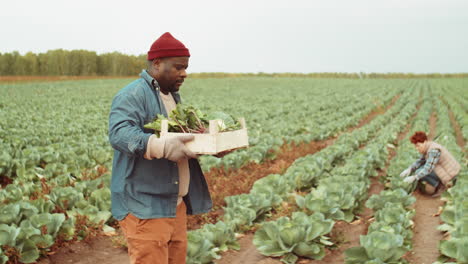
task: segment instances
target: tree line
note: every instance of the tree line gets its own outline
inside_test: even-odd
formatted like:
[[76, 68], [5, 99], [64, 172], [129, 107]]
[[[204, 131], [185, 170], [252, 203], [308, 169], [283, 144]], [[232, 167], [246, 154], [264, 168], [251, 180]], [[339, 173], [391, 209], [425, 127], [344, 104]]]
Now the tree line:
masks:
[[[57, 49], [37, 54], [30, 52], [23, 55], [16, 51], [9, 53], [0, 53], [0, 76], [137, 76], [146, 66], [146, 55], [142, 55], [136, 56], [123, 54], [118, 52], [106, 53], [98, 55], [96, 52], [84, 50], [69, 50]], [[407, 73], [350, 73], [334, 72], [312, 73], [238, 73], [209, 72], [205, 73], [191, 73], [189, 77], [196, 78], [215, 78], [238, 77], [249, 77], [253, 76], [266, 77], [295, 77], [318, 78], [352, 78], [356, 79], [393, 78], [464, 78], [468, 77], [468, 73], [452, 73], [448, 74], [434, 73], [421, 74]]]
[[126, 76], [137, 75], [142, 69], [146, 67], [145, 55], [136, 56], [128, 55], [117, 52], [98, 54], [94, 51], [80, 50], [69, 50], [57, 49], [37, 54], [30, 52], [22, 55], [17, 52], [5, 53], [0, 53], [0, 75], [3, 76]]

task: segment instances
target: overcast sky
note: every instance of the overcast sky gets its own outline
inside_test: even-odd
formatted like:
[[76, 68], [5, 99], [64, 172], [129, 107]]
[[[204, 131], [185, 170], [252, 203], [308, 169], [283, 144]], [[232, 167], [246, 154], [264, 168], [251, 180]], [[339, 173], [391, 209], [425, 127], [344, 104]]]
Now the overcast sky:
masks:
[[192, 55], [190, 62], [189, 72], [409, 72], [421, 73], [428, 72], [468, 72], [468, 0], [290, 0], [238, 0], [234, 1], [212, 0], [171, 1], [87, 0], [72, 1], [62, 0], [31, 0], [15, 1], [2, 0], [0, 4], [0, 52], [10, 52], [16, 50], [23, 54], [29, 51], [37, 53], [57, 48], [94, 50], [100, 53], [116, 51], [134, 55], [146, 53], [154, 40], [168, 30], [189, 48]]

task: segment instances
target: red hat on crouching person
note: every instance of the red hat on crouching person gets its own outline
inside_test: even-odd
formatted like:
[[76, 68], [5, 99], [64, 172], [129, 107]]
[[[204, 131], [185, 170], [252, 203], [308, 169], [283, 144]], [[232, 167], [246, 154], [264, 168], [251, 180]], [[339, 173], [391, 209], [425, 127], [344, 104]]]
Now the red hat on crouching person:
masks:
[[166, 32], [157, 39], [152, 45], [148, 53], [147, 59], [152, 60], [157, 58], [170, 57], [183, 57], [190, 56], [189, 50], [185, 47], [183, 43], [176, 39], [168, 32]]

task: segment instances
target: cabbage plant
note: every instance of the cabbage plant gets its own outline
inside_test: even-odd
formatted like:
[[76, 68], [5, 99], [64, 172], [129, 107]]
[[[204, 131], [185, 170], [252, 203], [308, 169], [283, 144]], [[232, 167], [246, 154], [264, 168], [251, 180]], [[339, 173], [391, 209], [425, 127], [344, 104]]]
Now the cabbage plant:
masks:
[[373, 232], [365, 236], [361, 236], [360, 241], [361, 246], [350, 248], [345, 251], [345, 263], [348, 264], [397, 264], [408, 263], [400, 258], [408, 251], [403, 245], [404, 239], [401, 235], [377, 231], [377, 232]]
[[200, 230], [197, 230], [188, 232], [187, 240], [188, 238], [187, 255], [186, 260], [187, 264], [207, 264], [212, 263], [213, 259], [218, 259], [221, 257], [217, 253], [219, 252], [219, 248], [215, 247], [213, 243], [209, 240], [205, 238], [204, 233]]
[[219, 221], [215, 224], [208, 224], [204, 225], [200, 232], [204, 235], [205, 239], [209, 240], [215, 247], [219, 248], [220, 251], [226, 251], [229, 249], [239, 250], [240, 246], [236, 239], [236, 237], [232, 227], [222, 221]]
[[458, 238], [454, 238], [447, 241], [441, 241], [439, 248], [442, 254], [449, 257], [456, 259], [459, 263], [468, 263], [468, 237], [464, 237]]
[[273, 208], [273, 206], [278, 205], [282, 202], [282, 198], [273, 192], [256, 192], [252, 190], [249, 194], [243, 194], [231, 196], [225, 198], [227, 205], [224, 209], [224, 221], [228, 224], [233, 226], [236, 231], [250, 227], [254, 221], [263, 216]]
[[415, 197], [407, 193], [405, 190], [399, 188], [392, 190], [387, 190], [383, 191], [377, 195], [372, 195], [366, 203], [367, 207], [375, 211], [379, 210], [385, 207], [386, 204], [391, 203], [397, 203], [401, 204], [405, 207], [412, 205], [416, 201]]
[[313, 212], [318, 212], [323, 214], [328, 218], [335, 220], [343, 220], [349, 222], [354, 218], [353, 210], [358, 204], [355, 198], [360, 188], [358, 184], [346, 184], [339, 182], [330, 183], [321, 185], [316, 189], [311, 192], [304, 197], [297, 195], [296, 198], [296, 202], [300, 208], [305, 208]]
[[296, 263], [298, 256], [314, 259], [322, 259], [325, 255], [325, 246], [329, 246], [333, 244], [326, 236], [333, 229], [334, 221], [325, 218], [323, 214], [317, 213], [310, 216], [302, 212], [294, 212], [291, 218], [285, 217], [279, 218], [278, 220], [264, 223], [259, 230], [257, 230], [254, 236], [253, 242], [260, 253], [266, 256], [282, 257], [282, 262], [289, 264]]

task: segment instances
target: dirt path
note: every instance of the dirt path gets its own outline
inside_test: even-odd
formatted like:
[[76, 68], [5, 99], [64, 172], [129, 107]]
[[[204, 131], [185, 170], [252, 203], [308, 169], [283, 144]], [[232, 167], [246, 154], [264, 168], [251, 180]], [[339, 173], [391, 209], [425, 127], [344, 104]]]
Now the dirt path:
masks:
[[[416, 215], [413, 219], [414, 223], [414, 227], [413, 231], [414, 233], [412, 241], [414, 249], [407, 254], [406, 258], [410, 263], [427, 264], [435, 262], [439, 256], [438, 246], [439, 242], [443, 237], [443, 233], [437, 230], [437, 228], [441, 223], [439, 216], [435, 216], [439, 209], [444, 204], [439, 197], [435, 198], [420, 193], [417, 190], [414, 194], [416, 201], [414, 207], [416, 211]], [[436, 134], [437, 115], [433, 112], [429, 120], [430, 128], [429, 138], [433, 139]]]
[[253, 234], [247, 234], [238, 241], [241, 247], [239, 251], [230, 250], [224, 253], [221, 259], [213, 262], [216, 264], [281, 264], [282, 262], [277, 259], [266, 257], [260, 254], [253, 243]]
[[466, 143], [462, 133], [461, 128], [457, 121], [456, 120], [454, 115], [452, 111], [449, 108], [449, 117], [453, 128], [455, 132], [457, 144], [458, 144], [463, 152], [465, 152], [465, 145]]
[[413, 230], [414, 234], [413, 239], [413, 250], [409, 252], [406, 259], [411, 263], [420, 264], [430, 264], [436, 261], [439, 256], [438, 245], [443, 238], [443, 233], [437, 230], [437, 226], [441, 224], [439, 216], [434, 216], [443, 204], [443, 202], [439, 198], [435, 198], [416, 192], [414, 195], [417, 200], [415, 204], [416, 215], [413, 220], [415, 226]]
[[440, 98], [447, 107], [451, 124], [455, 132], [456, 137], [456, 141], [457, 143], [460, 147], [463, 153], [464, 152], [465, 154], [465, 143], [466, 145], [465, 139], [463, 136], [461, 128], [453, 113], [450, 108], [450, 106], [445, 99], [441, 96], [440, 97]]
[[392, 99], [390, 103], [384, 108], [381, 106], [376, 107], [374, 110], [373, 110], [366, 116], [355, 126], [351, 127], [347, 129], [347, 132], [350, 132], [363, 126], [367, 124], [375, 118], [375, 117], [384, 113], [393, 106], [400, 97], [401, 95], [399, 94], [392, 98]]
[[98, 237], [86, 242], [80, 241], [59, 249], [56, 253], [40, 260], [37, 264], [68, 264], [66, 263], [75, 264], [129, 264], [130, 262], [126, 249], [116, 247], [111, 241], [109, 237]]

